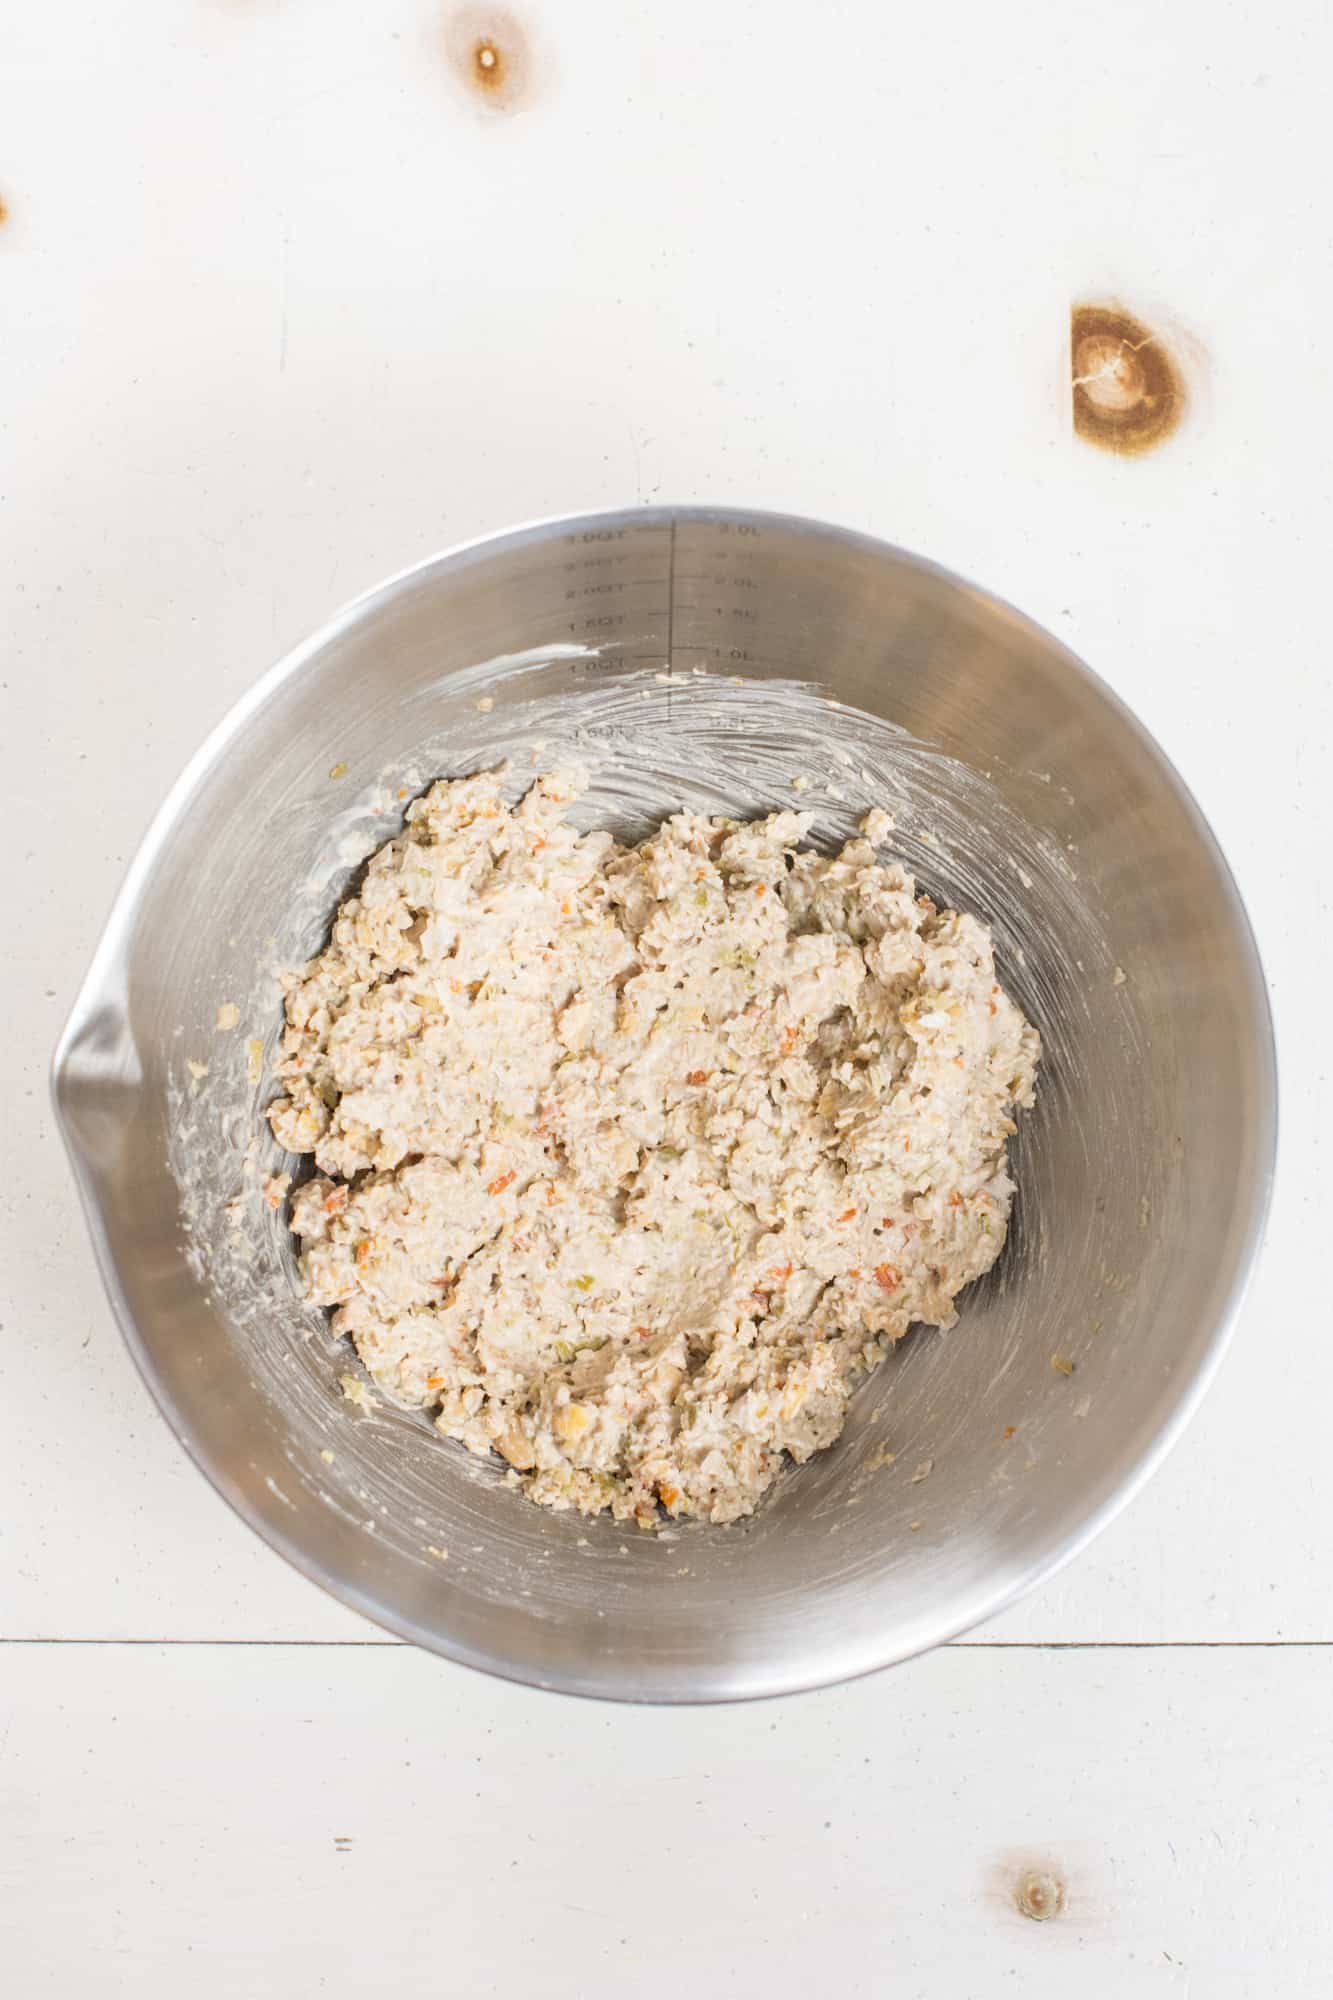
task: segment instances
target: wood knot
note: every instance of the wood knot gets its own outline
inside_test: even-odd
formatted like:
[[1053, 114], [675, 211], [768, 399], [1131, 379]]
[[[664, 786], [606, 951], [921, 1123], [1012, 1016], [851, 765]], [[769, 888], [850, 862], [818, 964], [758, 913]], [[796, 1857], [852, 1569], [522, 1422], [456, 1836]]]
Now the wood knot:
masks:
[[522, 109], [532, 98], [534, 65], [529, 39], [517, 17], [507, 10], [466, 6], [451, 13], [446, 24], [445, 47], [451, 71], [473, 100], [500, 114]]
[[1052, 1873], [1036, 1870], [1027, 1870], [1020, 1876], [1015, 1887], [1015, 1903], [1020, 1913], [1035, 1922], [1046, 1922], [1060, 1915], [1065, 1907], [1065, 1888], [1061, 1880]]
[[1136, 455], [1158, 446], [1176, 429], [1185, 407], [1183, 380], [1169, 351], [1157, 333], [1118, 308], [1078, 304], [1071, 312], [1070, 353], [1074, 429], [1085, 440], [1123, 455]]

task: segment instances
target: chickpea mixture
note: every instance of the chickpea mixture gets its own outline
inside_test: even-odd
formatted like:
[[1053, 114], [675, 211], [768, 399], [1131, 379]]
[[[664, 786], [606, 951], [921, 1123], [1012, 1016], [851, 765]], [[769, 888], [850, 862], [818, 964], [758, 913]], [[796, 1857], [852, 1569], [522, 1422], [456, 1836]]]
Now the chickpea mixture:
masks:
[[499, 1452], [533, 1501], [654, 1524], [661, 1511], [726, 1523], [750, 1513], [788, 1456], [801, 1462], [839, 1437], [853, 1388], [914, 1323], [951, 1327], [959, 1290], [990, 1267], [1003, 1245], [1013, 1190], [1005, 1159], [1014, 1108], [1032, 1104], [1039, 1038], [996, 982], [989, 933], [973, 916], [936, 908], [899, 864], [876, 859], [892, 823], [877, 809], [833, 858], [802, 847], [810, 815], [784, 810], [750, 823], [680, 813], [636, 848], [568, 825], [565, 811], [587, 782], [578, 772], [543, 775], [512, 809], [493, 770], [437, 784], [408, 808], [406, 829], [372, 856], [361, 889], [340, 907], [327, 950], [287, 983], [281, 1095], [267, 1113], [279, 1142], [318, 1168], [290, 1201], [304, 1283], [390, 1400], [430, 1410], [441, 1432], [477, 1453]]

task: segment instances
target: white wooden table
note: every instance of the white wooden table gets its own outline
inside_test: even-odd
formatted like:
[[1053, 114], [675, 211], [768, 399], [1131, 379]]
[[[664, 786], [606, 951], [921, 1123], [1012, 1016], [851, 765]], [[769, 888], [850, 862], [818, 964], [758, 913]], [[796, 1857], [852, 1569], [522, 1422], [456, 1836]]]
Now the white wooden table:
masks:
[[[8, 12], [0, 42], [0, 478], [10, 922], [5, 983], [0, 1503], [0, 1985], [19, 1995], [587, 1994], [804, 1996], [825, 1973], [847, 1995], [1323, 1996], [1333, 1960], [1333, 1358], [1320, 1264], [1329, 1235], [1330, 687], [1324, 586], [1333, 542], [1326, 96], [1333, 38], [1326, 11], [1191, 0], [902, 10], [770, 0], [568, 0], [479, 16], [514, 84], [515, 34], [528, 44], [516, 102], [499, 109], [452, 67], [444, 15], [424, 0], [141, 0], [131, 9], [56, 0]], [[135, 1378], [98, 1285], [45, 1097], [48, 1053], [137, 836], [189, 749], [263, 666], [355, 591], [440, 545], [540, 514], [659, 498], [764, 504], [862, 525], [977, 576], [1053, 627], [1114, 683], [1175, 757], [1222, 837], [1258, 925], [1286, 1064], [1281, 1177], [1267, 1251], [1222, 1381], [1164, 1473], [1079, 1565], [993, 1627], [921, 1663], [846, 1689], [736, 1712], [620, 1712], [496, 1685], [398, 1647], [313, 1590], [239, 1525], [187, 1464]], [[1187, 426], [1157, 454], [1119, 460], [1072, 436], [1067, 341], [1071, 302], [1114, 298], [1170, 329], [1195, 391]], [[1019, 1914], [1014, 1885], [1033, 1867], [1065, 1884], [1065, 1911], [1045, 1924]]]

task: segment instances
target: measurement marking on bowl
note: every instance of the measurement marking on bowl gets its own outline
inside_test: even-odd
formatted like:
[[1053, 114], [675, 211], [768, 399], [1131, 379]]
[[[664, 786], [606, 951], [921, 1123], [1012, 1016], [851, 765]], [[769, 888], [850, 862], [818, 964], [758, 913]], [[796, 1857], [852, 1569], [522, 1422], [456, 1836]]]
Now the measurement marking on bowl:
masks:
[[1070, 358], [1074, 429], [1079, 437], [1122, 456], [1136, 456], [1155, 448], [1174, 432], [1184, 412], [1186, 396], [1180, 371], [1160, 335], [1118, 307], [1078, 303], [1071, 309]]

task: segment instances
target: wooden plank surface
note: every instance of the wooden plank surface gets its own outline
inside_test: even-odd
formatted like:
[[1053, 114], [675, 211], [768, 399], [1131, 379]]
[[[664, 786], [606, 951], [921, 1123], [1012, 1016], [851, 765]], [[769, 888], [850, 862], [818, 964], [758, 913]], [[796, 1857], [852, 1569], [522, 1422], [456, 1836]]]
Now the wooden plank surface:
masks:
[[[14, 1993], [288, 2000], [291, 1994], [516, 1995], [571, 2000], [606, 1991], [663, 2000], [682, 1994], [991, 1997], [1064, 2000], [1073, 1992], [1146, 2000], [1309, 2000], [1327, 1993], [1333, 1917], [1327, 1886], [1331, 1724], [1326, 1649], [954, 1650], [837, 1692], [739, 1709], [652, 1713], [537, 1696], [433, 1663], [405, 1647], [2, 1647], [0, 1705], [10, 1722], [0, 1773], [0, 1958]], [[1063, 1913], [1037, 1922], [1016, 1907], [1029, 1874], [1053, 1877], [1066, 1901]]]
[[[1291, 1996], [1327, 1992], [1333, 1475], [1322, 1208], [1331, 1176], [1329, 798], [1333, 711], [1322, 595], [1332, 524], [1326, 89], [1333, 35], [1326, 8], [1255, 13], [1235, 0], [1126, 1], [1110, 16], [1047, 0], [1013, 11], [679, 0], [670, 9], [525, 0], [485, 18], [527, 46], [526, 103], [496, 116], [452, 70], [437, 0], [142, 0], [130, 10], [57, 0], [15, 13], [0, 41], [1, 727], [13, 840], [0, 1055], [6, 1125], [0, 1240], [0, 1963], [22, 1993], [587, 1992], [806, 1992], [833, 1970], [849, 1994]], [[416, 1659], [322, 1597], [240, 1528], [184, 1461], [133, 1375], [97, 1283], [45, 1098], [49, 1051], [137, 837], [191, 748], [260, 670], [355, 591], [447, 542], [569, 509], [704, 497], [823, 515], [902, 541], [1001, 591], [1069, 641], [1128, 699], [1179, 765], [1219, 832], [1252, 911], [1272, 986], [1285, 1078], [1281, 1174], [1267, 1252], [1223, 1376], [1174, 1459], [1089, 1554], [975, 1643], [861, 1687], [738, 1715], [632, 1716], [536, 1699]], [[1071, 433], [1067, 324], [1077, 299], [1115, 299], [1167, 328], [1192, 384], [1190, 421], [1160, 453], [1128, 462], [1092, 450]], [[1068, 1913], [1039, 1925], [1014, 1910], [1016, 1874], [1042, 1864], [1069, 1881]]]

